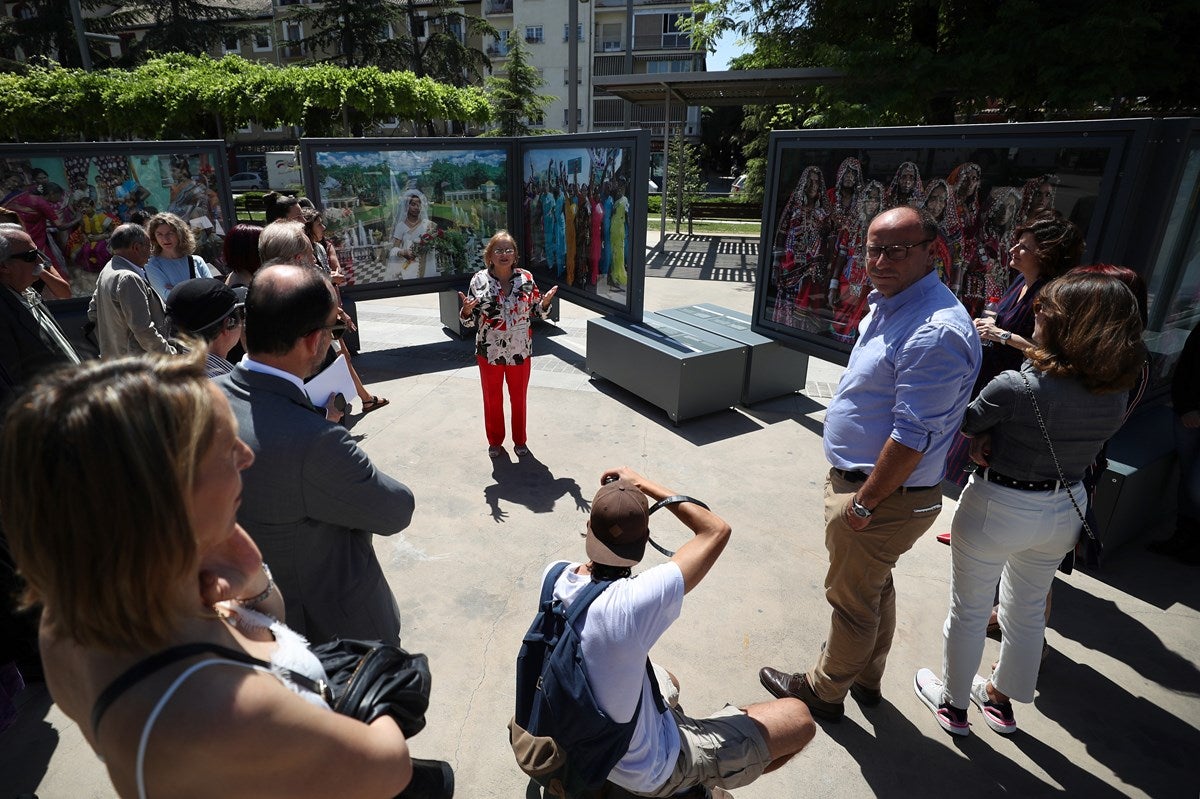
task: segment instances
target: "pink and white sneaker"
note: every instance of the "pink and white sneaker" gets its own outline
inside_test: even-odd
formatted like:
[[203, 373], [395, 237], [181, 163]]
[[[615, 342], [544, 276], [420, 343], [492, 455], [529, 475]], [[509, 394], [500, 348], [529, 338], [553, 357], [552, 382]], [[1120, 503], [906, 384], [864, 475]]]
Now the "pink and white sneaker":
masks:
[[930, 669], [922, 668], [915, 674], [914, 687], [916, 695], [928, 706], [943, 729], [952, 734], [962, 736], [969, 735], [970, 729], [966, 709], [958, 709], [943, 701], [944, 686], [942, 682]]
[[973, 680], [970, 698], [972, 702], [978, 706], [984, 717], [985, 721], [990, 728], [999, 734], [1010, 735], [1017, 731], [1017, 725], [1010, 702], [999, 703], [991, 701], [987, 694], [986, 687], [989, 681], [977, 674]]

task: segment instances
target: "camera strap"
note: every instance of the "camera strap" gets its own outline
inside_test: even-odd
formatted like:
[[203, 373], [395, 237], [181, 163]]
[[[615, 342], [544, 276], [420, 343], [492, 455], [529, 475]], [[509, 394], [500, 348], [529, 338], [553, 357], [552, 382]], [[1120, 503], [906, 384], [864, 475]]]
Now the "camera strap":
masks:
[[[705, 503], [688, 495], [676, 494], [662, 499], [651, 505], [648, 511], [648, 516], [652, 514], [659, 509], [668, 505], [690, 502], [698, 505], [709, 511], [709, 506]], [[661, 546], [651, 538], [648, 538], [649, 543], [658, 551], [666, 557], [672, 557], [675, 553]]]

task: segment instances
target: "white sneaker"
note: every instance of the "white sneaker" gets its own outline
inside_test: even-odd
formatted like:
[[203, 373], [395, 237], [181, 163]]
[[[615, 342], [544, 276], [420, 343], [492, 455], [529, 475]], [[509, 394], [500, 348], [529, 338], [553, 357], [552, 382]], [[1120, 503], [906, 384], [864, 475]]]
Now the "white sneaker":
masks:
[[997, 703], [990, 700], [986, 690], [988, 679], [976, 675], [973, 680], [970, 698], [972, 702], [978, 706], [984, 717], [985, 721], [990, 728], [999, 734], [1010, 735], [1016, 732], [1017, 726], [1012, 708], [1011, 703]]
[[968, 735], [970, 730], [966, 710], [955, 708], [943, 701], [944, 684], [930, 669], [922, 668], [915, 674], [914, 687], [916, 695], [928, 706], [943, 729], [952, 734], [962, 736]]

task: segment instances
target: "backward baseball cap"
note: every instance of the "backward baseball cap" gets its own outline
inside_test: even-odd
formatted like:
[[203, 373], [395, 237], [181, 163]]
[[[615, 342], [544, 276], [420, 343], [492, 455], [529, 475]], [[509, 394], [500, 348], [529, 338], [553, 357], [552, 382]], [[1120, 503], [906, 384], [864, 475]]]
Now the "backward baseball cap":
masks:
[[645, 494], [632, 482], [625, 478], [604, 485], [598, 490], [593, 500], [586, 541], [586, 552], [590, 560], [596, 563], [617, 567], [632, 567], [642, 560], [649, 535], [648, 518], [649, 503]]

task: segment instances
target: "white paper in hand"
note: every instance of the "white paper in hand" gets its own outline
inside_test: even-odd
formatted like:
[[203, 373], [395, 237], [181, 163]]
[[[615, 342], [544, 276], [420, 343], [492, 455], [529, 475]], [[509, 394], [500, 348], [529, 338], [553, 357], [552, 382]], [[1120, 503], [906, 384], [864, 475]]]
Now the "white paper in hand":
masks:
[[311, 402], [318, 408], [324, 408], [332, 393], [342, 393], [349, 401], [353, 401], [357, 396], [357, 391], [350, 374], [346, 354], [342, 353], [324, 370], [313, 377], [305, 383], [305, 390]]

